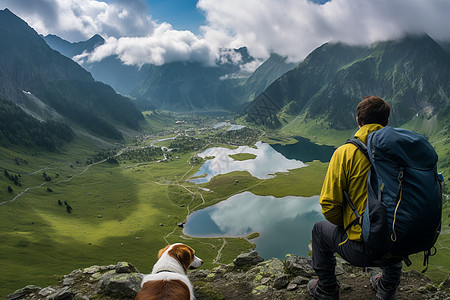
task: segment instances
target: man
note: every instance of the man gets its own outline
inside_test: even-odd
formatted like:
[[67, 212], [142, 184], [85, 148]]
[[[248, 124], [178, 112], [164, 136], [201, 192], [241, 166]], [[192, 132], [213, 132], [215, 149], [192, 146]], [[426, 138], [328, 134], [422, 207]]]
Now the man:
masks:
[[[367, 179], [370, 163], [364, 154], [354, 144], [345, 144], [337, 149], [331, 159], [321, 192], [320, 201], [322, 212], [326, 220], [315, 224], [312, 231], [312, 265], [319, 278], [309, 281], [308, 287], [310, 294], [316, 299], [339, 299], [339, 286], [335, 275], [336, 253], [353, 265], [364, 267], [377, 265], [384, 253], [379, 253], [365, 244], [361, 235], [361, 226], [358, 224], [351, 226], [346, 232], [345, 229], [356, 217], [351, 208], [344, 198], [345, 190], [361, 215], [362, 215], [366, 207], [367, 195]], [[359, 127], [354, 137], [366, 143], [369, 134], [386, 126], [388, 122], [390, 111], [390, 105], [381, 98], [376, 96], [364, 97], [357, 107], [356, 112], [356, 121]], [[375, 290], [377, 299], [395, 299], [394, 295], [400, 279], [402, 264], [398, 261], [395, 265], [383, 266], [382, 276], [375, 276], [370, 279], [372, 286]]]

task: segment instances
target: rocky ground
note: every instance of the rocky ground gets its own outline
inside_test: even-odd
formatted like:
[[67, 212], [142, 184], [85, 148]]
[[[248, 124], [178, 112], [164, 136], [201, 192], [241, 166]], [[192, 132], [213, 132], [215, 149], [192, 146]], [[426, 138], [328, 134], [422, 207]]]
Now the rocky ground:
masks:
[[[307, 292], [306, 283], [315, 276], [308, 259], [292, 255], [287, 255], [284, 261], [276, 258], [265, 261], [255, 252], [238, 256], [232, 264], [219, 266], [211, 270], [200, 269], [189, 272], [189, 276], [195, 288], [196, 300], [224, 299], [312, 299]], [[88, 268], [75, 270], [63, 277], [57, 286], [44, 287], [28, 286], [7, 296], [7, 300], [26, 299], [37, 299], [60, 300], [71, 299], [78, 300], [89, 299], [122, 300], [133, 299], [139, 289], [142, 275], [132, 264], [121, 262], [115, 265], [103, 266], [93, 266]], [[438, 286], [434, 285], [427, 277], [415, 271], [410, 271], [402, 273], [402, 281], [397, 293], [397, 299], [401, 300], [438, 299], [450, 299], [450, 278]], [[375, 295], [370, 286], [369, 280], [370, 276], [377, 273], [379, 269], [364, 269], [351, 266], [343, 261], [339, 261], [336, 271], [341, 285], [341, 299], [375, 299]]]

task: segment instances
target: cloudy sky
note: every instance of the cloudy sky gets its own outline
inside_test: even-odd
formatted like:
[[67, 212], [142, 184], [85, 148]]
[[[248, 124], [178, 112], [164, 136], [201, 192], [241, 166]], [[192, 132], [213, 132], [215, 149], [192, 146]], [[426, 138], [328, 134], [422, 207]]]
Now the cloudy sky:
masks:
[[150, 63], [159, 65], [175, 61], [197, 61], [205, 63], [213, 63], [218, 56], [218, 49], [225, 47], [237, 48], [246, 45], [252, 57], [265, 58], [272, 52], [287, 56], [293, 61], [301, 61], [315, 48], [328, 41], [341, 41], [353, 44], [368, 44], [381, 40], [396, 38], [406, 33], [427, 33], [435, 39], [450, 40], [450, 0], [244, 0], [61, 0], [0, 0], [0, 9], [7, 8], [23, 19], [40, 34], [54, 34], [72, 42], [85, 40], [98, 33], [106, 39], [106, 43], [91, 53], [86, 53], [78, 59], [97, 61], [109, 55], [118, 55], [124, 63], [139, 65]]

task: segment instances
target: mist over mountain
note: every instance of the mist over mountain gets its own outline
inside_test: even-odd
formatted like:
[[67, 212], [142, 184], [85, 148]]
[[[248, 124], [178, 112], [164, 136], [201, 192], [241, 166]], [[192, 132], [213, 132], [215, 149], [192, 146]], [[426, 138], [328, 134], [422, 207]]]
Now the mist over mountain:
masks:
[[[449, 99], [450, 55], [445, 49], [445, 42], [436, 43], [429, 35], [410, 35], [401, 39], [376, 43], [370, 46], [353, 46], [340, 43], [327, 43], [316, 49], [302, 62], [296, 66], [277, 54], [273, 54], [262, 65], [249, 55], [246, 48], [222, 50], [215, 67], [192, 62], [175, 62], [159, 65], [146, 64], [140, 67], [123, 64], [118, 56], [110, 56], [98, 62], [80, 61], [97, 79], [111, 85], [123, 94], [132, 96], [140, 109], [164, 109], [174, 111], [238, 110], [251, 100], [246, 110], [248, 121], [272, 127], [284, 125], [286, 116], [304, 115], [308, 118], [326, 120], [329, 127], [336, 129], [348, 129], [354, 126], [354, 108], [363, 96], [375, 94], [385, 98], [392, 106], [391, 124], [397, 126], [403, 124], [415, 116], [430, 118], [438, 115], [442, 117], [448, 116]], [[1, 33], [4, 45], [1, 49], [4, 58], [1, 62], [3, 80], [0, 87], [0, 93], [17, 102], [24, 102], [23, 90], [29, 91], [61, 114], [88, 127], [97, 122], [103, 126], [94, 126], [97, 133], [117, 138], [117, 131], [105, 129], [112, 123], [138, 129], [141, 116], [128, 99], [116, 94], [112, 88], [94, 80], [91, 75], [79, 65], [49, 48], [42, 39], [25, 23], [5, 9], [2, 13], [1, 21], [4, 29]], [[105, 41], [97, 34], [87, 41], [72, 43], [48, 34], [44, 40], [60, 53], [72, 57], [92, 51]], [[257, 69], [245, 72], [245, 66], [260, 65]]]
[[[137, 104], [141, 110], [157, 108], [175, 111], [230, 110], [234, 110], [242, 104], [251, 100], [274, 80], [296, 65], [292, 63], [287, 63], [286, 59], [274, 54], [262, 64], [250, 56], [246, 47], [242, 47], [238, 49], [221, 49], [221, 54], [214, 66], [209, 66], [196, 62], [173, 62], [158, 66], [150, 64], [146, 64], [141, 67], [125, 64], [115, 55], [109, 56], [99, 61], [91, 62], [89, 60], [75, 57], [84, 53], [92, 52], [95, 47], [101, 45], [104, 41], [98, 34], [85, 42], [71, 43], [53, 35], [43, 37], [50, 47], [71, 58], [77, 59], [83, 67], [90, 71], [95, 79], [109, 84], [117, 91], [123, 94], [129, 95], [137, 99]], [[251, 67], [261, 65], [254, 73]]]
[[[118, 94], [109, 86], [95, 81], [91, 74], [69, 58], [50, 48], [42, 38], [22, 20], [7, 9], [0, 11], [0, 95], [24, 107], [25, 111], [39, 115], [35, 106], [46, 106], [70, 122], [102, 136], [115, 139], [121, 139], [122, 135], [117, 127], [139, 129], [139, 122], [143, 117], [131, 100]], [[46, 119], [56, 114], [48, 114], [41, 119]]]
[[274, 127], [281, 126], [284, 121], [279, 119], [284, 115], [304, 115], [308, 118], [326, 120], [332, 129], [349, 129], [354, 127], [355, 108], [364, 95], [379, 95], [392, 104], [391, 125], [400, 126], [415, 116], [421, 116], [428, 119], [434, 116], [448, 117], [450, 89], [450, 55], [437, 43], [427, 35], [406, 36], [399, 40], [380, 42], [367, 47], [346, 45], [341, 43], [327, 43], [316, 49], [301, 63], [293, 70], [280, 77], [250, 104], [247, 109], [247, 117], [249, 121]]
[[77, 55], [81, 54], [85, 51], [91, 52], [98, 46], [104, 44], [105, 40], [101, 36], [97, 34], [87, 40], [73, 43], [67, 41], [55, 35], [50, 34], [43, 37], [45, 41], [52, 49], [56, 50], [65, 56], [71, 58]]

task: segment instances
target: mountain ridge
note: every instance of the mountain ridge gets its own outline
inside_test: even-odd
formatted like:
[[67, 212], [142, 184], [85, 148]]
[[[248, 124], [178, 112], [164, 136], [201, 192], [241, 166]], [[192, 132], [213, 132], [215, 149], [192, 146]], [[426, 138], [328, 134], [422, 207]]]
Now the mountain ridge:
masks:
[[[178, 111], [226, 110], [237, 111], [240, 105], [249, 101], [254, 95], [258, 94], [274, 80], [288, 70], [293, 68], [296, 64], [286, 62], [286, 58], [273, 54], [254, 72], [250, 74], [242, 74], [241, 66], [255, 62], [255, 58], [250, 56], [246, 47], [235, 49], [221, 49], [221, 53], [214, 66], [206, 66], [200, 63], [190, 62], [171, 62], [160, 66], [149, 64], [145, 64], [140, 67], [123, 64], [117, 56], [113, 55], [96, 62], [78, 61], [98, 80], [109, 84], [122, 94], [129, 95], [137, 99], [137, 105], [143, 110], [157, 108]], [[43, 37], [52, 48], [71, 58], [76, 55], [92, 51], [93, 40], [95, 36], [84, 42], [72, 43], [55, 36], [49, 35]]]
[[[67, 123], [75, 124], [101, 136], [113, 139], [123, 139], [122, 134], [119, 130], [121, 126], [135, 130], [139, 130], [139, 122], [144, 119], [131, 100], [118, 94], [111, 88], [102, 83], [95, 81], [92, 75], [72, 60], [50, 48], [44, 40], [25, 22], [6, 8], [0, 12], [0, 94], [23, 107], [27, 107], [27, 95], [32, 94], [54, 109], [65, 118]], [[32, 111], [34, 107], [28, 107], [25, 111]]]
[[[277, 127], [283, 126], [279, 118], [284, 114], [293, 115], [305, 114], [309, 118], [318, 118], [326, 120], [331, 128], [340, 129], [351, 129], [354, 125], [354, 109], [363, 96], [376, 94], [380, 96], [392, 104], [391, 122], [396, 126], [400, 126], [417, 114], [430, 117], [449, 106], [450, 87], [443, 85], [450, 77], [450, 57], [436, 42], [426, 35], [420, 36], [408, 36], [399, 40], [376, 43], [369, 47], [345, 45], [341, 43], [327, 43], [316, 49], [301, 63], [293, 70], [280, 77], [263, 92], [264, 97], [256, 98], [247, 108], [247, 120]], [[263, 116], [257, 111], [257, 107], [263, 107], [269, 105], [269, 113]]]

